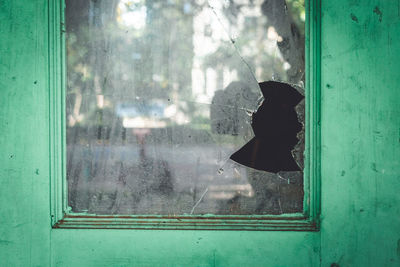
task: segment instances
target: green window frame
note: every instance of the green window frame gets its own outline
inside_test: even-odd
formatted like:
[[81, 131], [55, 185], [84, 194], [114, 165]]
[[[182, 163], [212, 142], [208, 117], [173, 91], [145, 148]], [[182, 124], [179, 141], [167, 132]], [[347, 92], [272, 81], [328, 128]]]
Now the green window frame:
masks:
[[304, 186], [304, 203], [303, 213], [276, 215], [185, 215], [172, 216], [156, 215], [93, 215], [73, 213], [68, 209], [67, 200], [65, 119], [65, 81], [66, 73], [64, 11], [65, 5], [63, 0], [50, 0], [48, 14], [49, 22], [49, 96], [50, 108], [49, 112], [50, 160], [50, 183], [51, 223], [53, 228], [114, 229], [143, 229], [198, 230], [260, 230], [283, 231], [319, 231], [320, 199], [320, 26], [320, 0], [306, 0], [306, 38], [305, 42], [306, 66], [306, 100], [305, 145]]

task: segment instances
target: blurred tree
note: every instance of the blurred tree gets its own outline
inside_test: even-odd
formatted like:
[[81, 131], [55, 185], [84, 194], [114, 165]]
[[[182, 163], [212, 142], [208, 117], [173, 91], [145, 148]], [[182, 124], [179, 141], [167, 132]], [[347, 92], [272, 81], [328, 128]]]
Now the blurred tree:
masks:
[[[290, 68], [286, 71], [287, 78], [282, 77], [284, 72], [282, 62], [277, 62], [261, 48], [257, 47], [253, 57], [244, 58], [254, 70], [257, 66], [263, 71], [267, 71], [264, 75], [260, 74], [258, 76], [267, 77], [272, 77], [272, 74], [282, 79], [294, 84], [305, 80], [304, 71], [305, 55], [304, 49], [305, 39], [304, 35], [305, 17], [305, 5], [304, 0], [250, 0], [246, 1], [238, 0], [230, 0], [225, 2], [223, 10], [225, 16], [231, 25], [236, 25], [239, 29], [239, 16], [245, 13], [245, 9], [251, 8], [260, 3], [262, 13], [266, 18], [266, 24], [257, 19], [247, 18], [247, 24], [240, 33], [238, 40], [235, 44], [241, 53], [247, 47], [251, 46], [250, 42], [256, 40], [259, 46], [266, 37], [268, 26], [272, 26], [280, 37], [277, 44], [284, 60], [290, 64]], [[221, 57], [221, 51], [217, 51], [215, 56]], [[262, 30], [256, 30], [261, 26]], [[267, 73], [272, 70], [275, 73]]]
[[279, 0], [264, 0], [262, 7], [262, 12], [268, 19], [268, 23], [274, 27], [277, 33], [281, 36], [281, 40], [277, 42], [279, 48], [284, 59], [291, 65], [287, 72], [289, 82], [293, 83], [297, 83], [300, 81], [304, 81], [305, 53], [304, 47], [305, 43], [304, 30], [304, 0]]

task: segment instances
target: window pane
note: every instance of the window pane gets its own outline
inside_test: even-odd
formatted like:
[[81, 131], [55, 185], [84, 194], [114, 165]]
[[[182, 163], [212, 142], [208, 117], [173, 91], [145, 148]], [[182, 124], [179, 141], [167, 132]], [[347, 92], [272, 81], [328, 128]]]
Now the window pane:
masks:
[[[288, 82], [303, 95], [304, 67], [304, 0], [216, 0], [66, 0], [67, 91], [66, 95], [68, 203], [74, 212], [84, 212], [100, 214], [275, 214], [301, 212], [303, 208], [303, 173], [304, 127], [297, 135], [300, 140], [291, 151], [299, 167], [299, 171], [266, 172], [247, 167], [231, 160], [230, 156], [253, 139], [252, 115], [264, 102], [258, 82], [272, 80]], [[300, 125], [304, 125], [304, 100], [294, 108]]]

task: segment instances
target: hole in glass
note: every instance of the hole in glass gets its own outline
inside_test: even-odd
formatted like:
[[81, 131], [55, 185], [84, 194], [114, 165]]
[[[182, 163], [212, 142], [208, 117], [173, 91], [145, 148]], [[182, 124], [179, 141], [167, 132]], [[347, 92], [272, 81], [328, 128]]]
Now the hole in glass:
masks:
[[275, 214], [303, 212], [303, 178], [304, 122], [304, 100], [294, 107], [299, 127], [297, 136], [299, 140], [290, 151], [299, 170], [268, 172], [247, 167], [230, 160], [230, 156], [253, 138], [252, 115], [264, 102], [258, 82], [273, 80], [285, 82], [304, 95], [304, 1], [264, 0], [187, 0], [66, 0], [66, 15], [67, 85], [66, 94], [68, 204], [74, 212], [85, 212], [93, 214], [155, 214], [172, 215], [195, 214]]

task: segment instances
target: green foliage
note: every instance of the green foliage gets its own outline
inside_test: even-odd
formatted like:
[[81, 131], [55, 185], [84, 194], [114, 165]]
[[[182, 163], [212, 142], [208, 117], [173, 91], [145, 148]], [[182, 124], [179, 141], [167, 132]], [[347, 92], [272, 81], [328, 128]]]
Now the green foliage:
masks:
[[305, 21], [305, 0], [286, 0], [286, 2], [292, 18], [295, 23], [300, 31], [300, 32], [304, 37]]
[[[67, 36], [66, 40], [67, 60], [67, 113], [71, 114], [77, 109], [87, 122], [97, 110], [96, 95], [104, 94], [109, 109], [114, 109], [118, 102], [132, 102], [135, 98], [148, 99], [172, 99], [177, 96], [188, 101], [183, 105], [177, 104], [179, 110], [191, 118], [202, 115], [197, 113], [194, 103], [196, 100], [192, 93], [192, 69], [195, 54], [192, 37], [194, 33], [193, 20], [194, 16], [209, 6], [205, 2], [200, 4], [195, 1], [174, 0], [151, 0], [131, 1], [125, 3], [126, 12], [139, 15], [144, 11], [145, 24], [141, 27], [124, 24], [123, 15], [118, 5], [121, 1], [95, 1], [88, 3], [76, 0], [69, 0], [67, 6], [70, 10], [66, 15]], [[221, 76], [224, 69], [238, 72], [238, 80], [245, 80], [249, 73], [248, 66], [254, 74], [257, 68], [260, 77], [270, 77], [274, 75], [284, 79], [286, 74], [281, 61], [276, 59], [276, 54], [266, 53], [261, 40], [265, 40], [266, 27], [261, 31], [264, 36], [259, 37], [260, 33], [258, 18], [247, 16], [240, 27], [238, 19], [243, 7], [230, 0], [223, 11], [230, 24], [238, 27], [240, 31], [236, 40], [221, 42], [216, 51], [210, 53], [204, 58], [202, 67], [204, 71], [208, 68], [212, 68]], [[288, 9], [299, 28], [303, 32], [304, 0], [287, 0]], [[77, 101], [81, 96], [84, 101]], [[105, 12], [112, 9], [115, 12]]]

